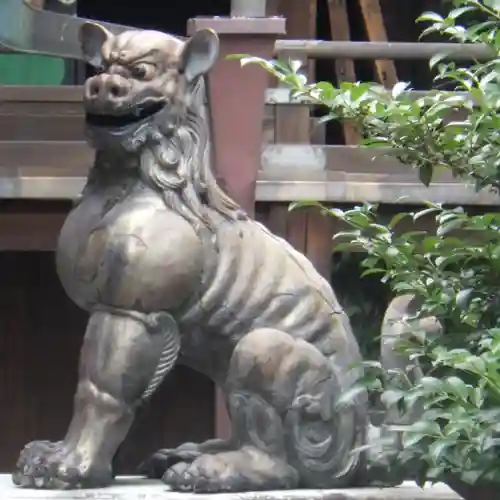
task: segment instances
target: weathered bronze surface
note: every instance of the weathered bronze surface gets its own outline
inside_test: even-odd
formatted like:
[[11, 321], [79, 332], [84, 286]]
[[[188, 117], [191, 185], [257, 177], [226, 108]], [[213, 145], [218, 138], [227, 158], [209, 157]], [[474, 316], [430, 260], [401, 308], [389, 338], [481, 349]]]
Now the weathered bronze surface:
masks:
[[131, 30], [114, 36], [99, 24], [86, 23], [79, 32], [84, 58], [102, 71], [84, 84], [84, 100], [88, 137], [97, 154], [80, 200], [68, 217], [61, 232], [57, 252], [57, 271], [68, 296], [91, 315], [83, 343], [73, 418], [64, 440], [57, 442], [35, 441], [23, 449], [12, 477], [16, 485], [35, 488], [81, 488], [106, 486], [113, 481], [112, 461], [132, 422], [137, 409], [155, 390], [176, 362], [192, 367], [214, 380], [225, 392], [233, 429], [230, 441], [213, 440], [200, 444], [187, 443], [174, 450], [161, 450], [143, 464], [142, 473], [162, 479], [175, 490], [205, 492], [286, 489], [298, 487], [331, 488], [363, 484], [364, 455], [352, 450], [365, 443], [368, 422], [366, 394], [359, 395], [356, 405], [338, 407], [334, 402], [360, 372], [347, 369], [361, 357], [348, 320], [330, 286], [305, 257], [249, 217], [219, 189], [212, 174], [208, 119], [204, 103], [204, 76], [218, 59], [218, 38], [214, 32], [202, 29], [186, 42], [160, 32]]

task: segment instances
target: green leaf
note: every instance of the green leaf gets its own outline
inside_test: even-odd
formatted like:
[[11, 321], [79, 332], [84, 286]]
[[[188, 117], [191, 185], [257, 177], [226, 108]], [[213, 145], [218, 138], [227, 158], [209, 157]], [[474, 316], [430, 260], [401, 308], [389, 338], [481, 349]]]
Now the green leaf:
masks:
[[[450, 448], [457, 444], [452, 440], [446, 440], [442, 440], [436, 441], [429, 446], [429, 456], [432, 460], [434, 464], [438, 464], [441, 459], [443, 454]], [[439, 472], [439, 475], [442, 474], [442, 468]], [[434, 473], [432, 474], [435, 478], [439, 476], [434, 476]]]
[[469, 5], [465, 6], [463, 6], [452, 10], [449, 14], [448, 17], [452, 19], [456, 19], [466, 13], [471, 12], [475, 10], [475, 6]]
[[444, 60], [447, 56], [446, 54], [438, 53], [431, 57], [431, 58], [429, 61], [429, 66], [431, 69], [433, 68], [439, 63]]
[[[445, 470], [446, 470], [444, 466], [440, 467], [433, 467], [429, 468], [426, 472], [426, 477], [423, 479], [432, 480], [440, 480], [445, 474]], [[425, 482], [427, 482], [428, 481], [424, 481], [424, 483], [420, 484], [419, 486], [423, 488], [425, 486]]]
[[425, 434], [417, 432], [412, 432], [408, 431], [404, 434], [403, 441], [403, 445], [405, 448], [409, 448], [421, 442], [424, 438], [429, 437]]
[[482, 389], [483, 388], [475, 387], [471, 393], [471, 399], [474, 405], [478, 408], [482, 407], [484, 402], [484, 393]]
[[466, 470], [461, 472], [460, 476], [463, 481], [468, 484], [472, 485], [477, 483], [483, 474], [484, 472], [481, 470]]
[[469, 289], [462, 290], [457, 294], [456, 299], [456, 304], [459, 309], [465, 309], [468, 307], [473, 291], [474, 290], [469, 288]]
[[432, 180], [434, 171], [433, 166], [429, 164], [424, 164], [426, 165], [421, 166], [419, 170], [419, 179], [422, 184], [427, 187], [429, 186]]
[[358, 398], [362, 395], [366, 393], [366, 388], [361, 385], [356, 385], [345, 391], [343, 391], [339, 397], [336, 402], [337, 407], [340, 408], [348, 406], [357, 404]]
[[420, 381], [420, 385], [426, 393], [432, 394], [443, 391], [443, 381], [437, 378], [429, 376], [424, 376]]
[[415, 221], [422, 217], [440, 210], [439, 208], [431, 207], [433, 208], [429, 208], [421, 210], [417, 212], [413, 215], [413, 220]]
[[467, 386], [464, 381], [459, 378], [455, 376], [451, 376], [446, 379], [446, 383], [450, 390], [464, 402], [468, 400], [469, 394], [469, 390]]
[[483, 0], [485, 5], [486, 5], [496, 10], [500, 10], [500, 0]]
[[434, 12], [424, 12], [421, 16], [417, 18], [416, 22], [428, 21], [437, 22], [443, 22], [443, 19], [444, 20], [442, 16]]
[[393, 99], [397, 99], [407, 88], [409, 84], [406, 82], [397, 82], [393, 87], [392, 92], [391, 90], [392, 97]]
[[405, 394], [403, 391], [391, 390], [387, 390], [382, 394], [380, 398], [382, 402], [387, 407], [391, 407], [398, 403], [398, 402], [402, 400]]
[[410, 214], [402, 212], [404, 213], [399, 213], [393, 216], [390, 221], [388, 225], [389, 230], [390, 229], [393, 229], [397, 224], [405, 218], [409, 216], [409, 215]]
[[293, 211], [302, 208], [323, 208], [321, 204], [316, 201], [310, 200], [311, 201], [305, 200], [302, 201], [294, 202], [289, 205], [288, 210], [289, 211]]
[[462, 228], [463, 224], [464, 224], [463, 220], [459, 219], [454, 219], [456, 220], [451, 220], [450, 222], [443, 224], [440, 225], [437, 230], [437, 235], [440, 236], [444, 236], [453, 231]]
[[421, 422], [416, 422], [410, 426], [410, 432], [420, 432], [430, 436], [441, 435], [441, 430], [437, 422], [429, 421], [419, 421]]

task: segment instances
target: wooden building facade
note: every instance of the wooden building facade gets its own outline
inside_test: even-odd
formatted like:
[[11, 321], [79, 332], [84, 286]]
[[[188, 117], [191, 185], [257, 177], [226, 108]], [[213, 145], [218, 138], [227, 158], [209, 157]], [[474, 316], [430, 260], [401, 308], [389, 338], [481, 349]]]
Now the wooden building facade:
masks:
[[[57, 234], [74, 198], [81, 189], [93, 155], [83, 140], [83, 116], [80, 87], [87, 69], [78, 63], [3, 52], [0, 59], [0, 471], [10, 471], [21, 447], [32, 438], [60, 439], [70, 419], [79, 351], [87, 317], [64, 294], [56, 276], [53, 255]], [[287, 96], [259, 67], [240, 69], [237, 62], [223, 61], [213, 75], [218, 85], [211, 85], [210, 105], [213, 116], [217, 172], [228, 191], [248, 210], [279, 235], [284, 236], [311, 259], [325, 276], [330, 275], [333, 222], [310, 209], [288, 213], [288, 203], [300, 199], [315, 199], [340, 206], [368, 200], [385, 204], [389, 213], [400, 195], [408, 195], [406, 203], [415, 204], [424, 199], [485, 206], [493, 202], [487, 195], [475, 195], [446, 177], [424, 192], [412, 172], [386, 159], [375, 160], [355, 145], [358, 139], [346, 123], [317, 126], [315, 112], [304, 106], [289, 104]], [[220, 33], [223, 51], [230, 53], [246, 52], [270, 57], [274, 53], [296, 54], [292, 40], [328, 40], [417, 41], [418, 32], [413, 19], [424, 9], [437, 7], [439, 0], [404, 2], [400, 0], [270, 0], [258, 20], [230, 16], [238, 2], [227, 0], [164, 2], [142, 0], [139, 6], [112, 8], [112, 2], [101, 0], [80, 0], [73, 2], [46, 0], [45, 8], [74, 13], [85, 17], [185, 35], [189, 26], [211, 25]], [[139, 461], [158, 448], [227, 434], [227, 419], [212, 383], [193, 371], [180, 367], [169, 377], [135, 426], [117, 460], [119, 473], [132, 473]], [[311, 77], [331, 80], [377, 78], [390, 86], [399, 79], [411, 80], [416, 88], [425, 89], [431, 83], [426, 61], [355, 61], [342, 58], [308, 57], [307, 49], [298, 53]]]

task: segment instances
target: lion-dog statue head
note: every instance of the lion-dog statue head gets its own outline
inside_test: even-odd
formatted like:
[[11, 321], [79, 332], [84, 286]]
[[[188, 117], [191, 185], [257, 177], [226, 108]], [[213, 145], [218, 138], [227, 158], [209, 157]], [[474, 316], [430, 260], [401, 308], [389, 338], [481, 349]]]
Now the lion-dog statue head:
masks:
[[158, 31], [142, 30], [127, 31], [115, 36], [99, 24], [88, 22], [81, 26], [79, 37], [84, 59], [97, 69], [97, 74], [87, 79], [84, 86], [84, 104], [87, 136], [91, 145], [97, 150], [95, 171], [102, 167], [100, 158], [105, 157], [121, 163], [123, 169], [132, 168], [137, 170], [137, 178], [148, 186], [161, 192], [167, 205], [178, 212], [198, 226], [211, 227], [214, 214], [233, 220], [245, 217], [238, 205], [219, 188], [211, 169], [210, 130], [206, 107], [205, 76], [217, 62], [219, 51], [219, 38], [213, 30], [200, 30], [186, 41]]

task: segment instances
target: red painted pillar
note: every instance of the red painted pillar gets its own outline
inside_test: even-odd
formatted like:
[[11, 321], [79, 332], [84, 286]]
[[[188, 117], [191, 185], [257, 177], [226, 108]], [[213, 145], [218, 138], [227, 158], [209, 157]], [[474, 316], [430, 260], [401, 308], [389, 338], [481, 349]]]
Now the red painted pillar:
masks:
[[265, 93], [269, 79], [268, 73], [256, 65], [241, 67], [239, 61], [223, 59], [228, 54], [247, 54], [267, 58], [272, 58], [276, 37], [285, 33], [285, 20], [279, 17], [267, 18], [244, 18], [240, 17], [228, 18], [199, 18], [189, 20], [188, 27], [188, 34], [203, 28], [212, 28], [219, 34], [221, 54], [218, 62], [209, 77], [209, 100], [213, 131], [213, 143], [215, 155], [215, 171], [221, 185], [233, 199], [239, 203], [248, 213], [253, 214], [256, 178], [260, 163], [262, 140], [262, 127], [264, 115]]
[[[220, 59], [210, 74], [208, 94], [212, 125], [212, 137], [215, 161], [214, 169], [221, 187], [252, 216], [254, 212], [256, 179], [260, 165], [265, 99], [265, 93], [269, 79], [268, 74], [261, 68], [255, 65], [250, 65], [242, 68], [239, 61], [224, 59], [227, 54], [248, 54], [265, 58], [272, 58], [276, 38], [285, 33], [285, 19], [277, 17], [227, 17], [207, 18], [199, 17], [188, 21], [188, 35], [199, 29], [210, 28], [216, 31], [220, 38]], [[215, 432], [217, 437], [226, 438], [230, 433], [230, 427], [224, 401], [220, 391], [216, 391]]]

